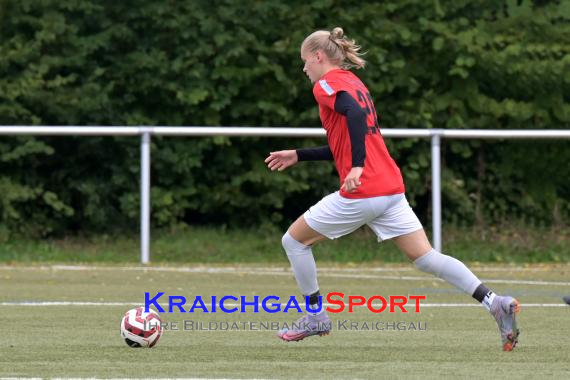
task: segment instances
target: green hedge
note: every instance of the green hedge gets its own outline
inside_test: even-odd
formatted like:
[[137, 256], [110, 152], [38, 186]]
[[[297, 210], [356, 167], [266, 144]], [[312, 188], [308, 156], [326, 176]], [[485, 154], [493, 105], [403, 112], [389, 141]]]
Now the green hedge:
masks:
[[[299, 58], [299, 44], [312, 30], [341, 26], [366, 49], [369, 66], [359, 74], [373, 93], [383, 128], [496, 128], [567, 129], [570, 125], [570, 3], [554, 1], [441, 1], [403, 0], [372, 3], [349, 1], [187, 1], [3, 0], [0, 9], [0, 125], [156, 125], [319, 126], [317, 110]], [[15, 234], [30, 236], [58, 235], [71, 231], [113, 231], [137, 228], [138, 211], [139, 142], [136, 138], [2, 137], [0, 143], [0, 239]], [[286, 223], [338, 184], [331, 164], [305, 164], [282, 174], [268, 173], [262, 160], [273, 149], [322, 144], [323, 140], [241, 138], [154, 138], [152, 146], [152, 215], [154, 225], [221, 223], [232, 226]], [[445, 218], [473, 223], [496, 222], [511, 218], [533, 219], [545, 223], [567, 223], [570, 219], [570, 150], [567, 142], [493, 142], [445, 140], [443, 153]], [[404, 172], [410, 199], [426, 222], [429, 214], [429, 143], [421, 139], [389, 140], [390, 149]]]

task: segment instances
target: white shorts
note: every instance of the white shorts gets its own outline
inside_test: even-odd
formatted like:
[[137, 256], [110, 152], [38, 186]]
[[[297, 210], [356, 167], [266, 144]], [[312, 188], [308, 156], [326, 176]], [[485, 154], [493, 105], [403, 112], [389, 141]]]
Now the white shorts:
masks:
[[307, 223], [311, 228], [330, 239], [334, 239], [350, 233], [365, 224], [369, 226], [377, 236], [379, 241], [386, 240], [413, 232], [423, 228], [421, 223], [411, 208], [404, 194], [366, 198], [352, 199], [341, 197], [338, 191], [328, 195], [304, 213], [304, 217]]

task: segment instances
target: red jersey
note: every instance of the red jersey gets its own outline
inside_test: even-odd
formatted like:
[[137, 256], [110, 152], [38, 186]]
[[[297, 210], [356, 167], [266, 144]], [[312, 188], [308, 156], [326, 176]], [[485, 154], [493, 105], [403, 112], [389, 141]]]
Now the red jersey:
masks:
[[366, 87], [359, 78], [350, 71], [339, 69], [335, 69], [328, 72], [318, 81], [314, 84], [313, 93], [319, 106], [320, 119], [326, 132], [329, 146], [333, 155], [341, 186], [352, 167], [352, 150], [346, 117], [334, 110], [337, 92], [346, 91], [356, 100], [367, 114], [367, 125], [368, 131], [365, 137], [365, 147], [366, 155], [363, 172], [360, 178], [361, 184], [352, 194], [341, 190], [340, 194], [347, 198], [365, 198], [403, 193], [405, 189], [400, 170], [389, 154], [380, 131], [375, 108], [370, 95]]

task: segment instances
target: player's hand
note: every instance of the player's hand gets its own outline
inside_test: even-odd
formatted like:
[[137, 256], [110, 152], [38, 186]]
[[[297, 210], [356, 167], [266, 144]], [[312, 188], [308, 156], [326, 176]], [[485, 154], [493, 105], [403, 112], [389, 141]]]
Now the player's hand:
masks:
[[265, 159], [265, 163], [267, 163], [268, 168], [272, 171], [279, 170], [277, 171], [282, 171], [289, 167], [293, 166], [298, 162], [298, 158], [296, 150], [282, 150], [284, 151], [270, 152], [269, 156]]
[[363, 168], [361, 167], [353, 167], [346, 177], [345, 178], [344, 182], [340, 190], [344, 190], [346, 192], [351, 193], [355, 191], [361, 184], [360, 179], [361, 174], [362, 176]]

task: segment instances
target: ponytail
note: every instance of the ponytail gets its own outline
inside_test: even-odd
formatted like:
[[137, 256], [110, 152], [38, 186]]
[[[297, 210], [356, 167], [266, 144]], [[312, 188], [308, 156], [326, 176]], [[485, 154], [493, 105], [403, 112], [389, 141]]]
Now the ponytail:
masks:
[[360, 57], [364, 54], [359, 52], [361, 48], [356, 42], [345, 37], [343, 29], [339, 27], [335, 27], [332, 31], [317, 31], [308, 36], [303, 42], [301, 49], [307, 49], [312, 52], [316, 52], [318, 50], [322, 50], [333, 64], [337, 65], [345, 69], [349, 69], [353, 68], [360, 69], [365, 67], [366, 61]]

